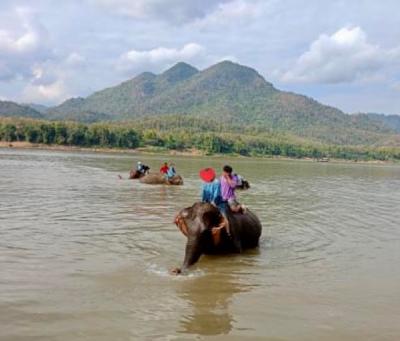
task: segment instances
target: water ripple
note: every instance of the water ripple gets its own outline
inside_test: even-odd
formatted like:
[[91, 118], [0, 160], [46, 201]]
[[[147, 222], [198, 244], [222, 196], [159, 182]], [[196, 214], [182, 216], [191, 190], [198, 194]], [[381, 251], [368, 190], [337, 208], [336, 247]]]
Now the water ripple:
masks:
[[[132, 156], [76, 153], [58, 153], [18, 151], [0, 151], [0, 267], [2, 274], [0, 278], [0, 323], [12, 327], [0, 332], [0, 336], [9, 335], [26, 336], [27, 332], [17, 321], [30, 326], [30, 335], [39, 339], [74, 339], [76, 335], [84, 335], [85, 325], [96, 326], [87, 335], [116, 335], [132, 337], [171, 335], [177, 330], [181, 333], [206, 332], [201, 327], [211, 327], [206, 315], [212, 318], [215, 335], [227, 333], [236, 328], [236, 320], [245, 321], [250, 312], [249, 306], [255, 309], [260, 305], [268, 309], [277, 296], [276, 314], [286, 323], [285, 313], [298, 305], [305, 311], [310, 307], [307, 300], [303, 306], [294, 299], [309, 290], [334, 302], [341, 301], [342, 296], [366, 316], [380, 301], [363, 308], [359, 302], [365, 302], [376, 296], [376, 290], [368, 291], [368, 284], [378, 279], [384, 279], [382, 292], [397, 292], [389, 283], [398, 283], [399, 241], [400, 167], [339, 165], [235, 159], [230, 160], [237, 170], [247, 176], [252, 186], [249, 191], [239, 193], [239, 199], [258, 214], [263, 224], [263, 234], [259, 249], [242, 254], [220, 257], [204, 256], [188, 277], [170, 277], [168, 269], [181, 263], [184, 255], [185, 239], [172, 222], [175, 213], [198, 199], [200, 183], [197, 177], [197, 170], [208, 165], [218, 168], [223, 161], [216, 159], [177, 158], [177, 167], [185, 176], [185, 185], [181, 187], [147, 186], [136, 181], [118, 180], [117, 176], [132, 165]], [[365, 298], [354, 302], [353, 297], [360, 295], [358, 286], [344, 291], [350, 280], [356, 283], [362, 277]], [[146, 160], [154, 170], [163, 158], [149, 155]], [[247, 297], [253, 297], [255, 304], [239, 304]], [[235, 309], [240, 313], [231, 317]], [[349, 308], [343, 302], [343, 311]], [[73, 329], [75, 334], [67, 334]]]

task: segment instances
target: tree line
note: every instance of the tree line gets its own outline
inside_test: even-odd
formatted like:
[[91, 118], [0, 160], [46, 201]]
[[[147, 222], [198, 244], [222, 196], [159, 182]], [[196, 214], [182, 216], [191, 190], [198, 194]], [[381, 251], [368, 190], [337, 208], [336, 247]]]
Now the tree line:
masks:
[[191, 118], [184, 118], [178, 122], [176, 117], [170, 122], [145, 121], [118, 123], [97, 123], [87, 124], [63, 121], [49, 121], [29, 119], [15, 119], [5, 118], [0, 120], [0, 140], [9, 142], [22, 141], [38, 144], [90, 147], [121, 148], [155, 147], [161, 149], [185, 150], [192, 149], [199, 149], [208, 154], [238, 154], [246, 156], [280, 156], [298, 158], [321, 158], [326, 157], [359, 160], [400, 160], [400, 147], [383, 147], [377, 148], [361, 146], [328, 145], [313, 141], [275, 132], [251, 132], [244, 129], [240, 133], [238, 128], [233, 127], [229, 132], [224, 132], [223, 127], [213, 125], [205, 121], [197, 121]]

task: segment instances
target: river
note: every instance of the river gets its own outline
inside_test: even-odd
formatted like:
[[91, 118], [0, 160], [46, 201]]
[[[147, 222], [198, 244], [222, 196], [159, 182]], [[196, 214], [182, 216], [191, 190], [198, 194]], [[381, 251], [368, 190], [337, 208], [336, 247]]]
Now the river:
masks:
[[[308, 340], [400, 340], [400, 165], [381, 165], [267, 160], [243, 158], [172, 157], [141, 155], [140, 160], [157, 170], [164, 158], [174, 161], [186, 184], [180, 187], [153, 186], [126, 179], [130, 168], [139, 155], [0, 149], [0, 340]], [[200, 167], [211, 166], [219, 169], [227, 162], [251, 182], [251, 190], [239, 193], [239, 199], [258, 214], [264, 227], [259, 249], [239, 255], [219, 256], [204, 256], [187, 276], [171, 276], [168, 271], [183, 261], [185, 239], [172, 222], [175, 212], [199, 199], [200, 183], [197, 174]]]

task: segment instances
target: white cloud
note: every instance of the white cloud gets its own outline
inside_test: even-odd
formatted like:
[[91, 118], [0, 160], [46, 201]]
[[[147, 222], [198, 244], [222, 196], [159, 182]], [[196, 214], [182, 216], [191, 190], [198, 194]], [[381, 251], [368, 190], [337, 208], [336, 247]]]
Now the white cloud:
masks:
[[52, 103], [67, 98], [69, 93], [68, 88], [69, 81], [76, 76], [77, 72], [85, 63], [85, 57], [76, 52], [66, 53], [64, 57], [61, 52], [55, 53], [53, 47], [53, 42], [50, 38], [49, 33], [43, 25], [39, 22], [37, 13], [27, 7], [19, 7], [9, 12], [14, 20], [0, 22], [0, 82], [12, 87], [18, 84], [22, 85], [18, 92], [18, 98], [15, 100], [28, 102], [35, 101], [46, 103]]
[[21, 26], [26, 30], [22, 35], [18, 36], [7, 30], [3, 29], [0, 30], [0, 50], [3, 54], [7, 53], [14, 54], [18, 54], [30, 52], [35, 50], [38, 48], [40, 41], [41, 30], [33, 24], [32, 15], [31, 11], [27, 8], [16, 8], [15, 12], [21, 22]]
[[[397, 92], [399, 92], [400, 94], [400, 82], [396, 81], [398, 82], [394, 82], [391, 84], [391, 88]], [[400, 109], [399, 110], [400, 112]]]
[[57, 72], [54, 72], [57, 70], [54, 70], [54, 66], [47, 65], [43, 64], [44, 65], [37, 65], [33, 67], [32, 68], [32, 73], [33, 77], [31, 79], [31, 83], [38, 86], [43, 85], [43, 86], [47, 86], [54, 83], [58, 78]]
[[143, 20], [146, 19], [153, 19], [166, 21], [174, 23], [184, 23], [195, 19], [204, 17], [215, 9], [219, 4], [232, 1], [233, 0], [167, 0], [169, 1], [161, 0], [87, 0], [92, 4], [99, 6], [120, 14], [137, 19]]
[[22, 92], [22, 97], [25, 102], [56, 103], [70, 97], [69, 85], [86, 61], [85, 57], [75, 52], [72, 52], [63, 59], [52, 60], [37, 64], [32, 67], [32, 76], [30, 80], [30, 83], [25, 86]]
[[53, 53], [49, 45], [48, 34], [44, 27], [36, 20], [34, 12], [28, 8], [16, 8], [13, 13], [18, 23], [19, 29], [15, 30], [10, 29], [0, 28], [0, 80], [8, 80], [22, 78], [29, 78], [33, 76], [34, 71], [32, 66], [53, 57]]
[[194, 43], [188, 43], [180, 49], [173, 48], [159, 47], [154, 49], [141, 51], [139, 50], [131, 50], [121, 55], [117, 63], [117, 69], [126, 73], [134, 73], [140, 71], [159, 71], [169, 66], [174, 63], [181, 61], [192, 62], [203, 55], [204, 49], [201, 45]]
[[65, 61], [66, 65], [71, 66], [80, 66], [85, 64], [86, 60], [86, 58], [80, 54], [76, 52], [72, 52], [66, 57]]
[[263, 3], [260, 1], [256, 1], [234, 0], [234, 1], [219, 3], [215, 10], [211, 12], [206, 16], [200, 18], [195, 22], [196, 26], [203, 28], [210, 26], [232, 24], [236, 25], [241, 21], [254, 19], [262, 14], [262, 9]]
[[43, 84], [37, 85], [31, 84], [27, 85], [24, 89], [21, 97], [24, 102], [54, 103], [55, 101], [61, 102], [71, 96], [68, 93], [63, 80], [59, 79], [52, 83], [48, 84]]
[[281, 74], [281, 81], [291, 83], [291, 82], [310, 83], [340, 83], [358, 81], [362, 81], [369, 82], [387, 78], [384, 74], [387, 69], [398, 65], [398, 59], [400, 56], [400, 48], [384, 49], [377, 45], [372, 44], [368, 41], [366, 33], [359, 27], [356, 27], [344, 27], [333, 34], [329, 36], [324, 34], [311, 44], [309, 50], [302, 54], [297, 60], [292, 68]]

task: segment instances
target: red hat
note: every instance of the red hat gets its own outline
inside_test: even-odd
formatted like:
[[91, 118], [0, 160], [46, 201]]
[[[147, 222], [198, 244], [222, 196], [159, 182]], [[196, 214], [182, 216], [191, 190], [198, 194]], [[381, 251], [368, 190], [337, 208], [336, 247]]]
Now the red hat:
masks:
[[200, 170], [199, 175], [202, 180], [206, 182], [211, 182], [215, 179], [216, 175], [215, 170], [212, 168], [207, 168]]

